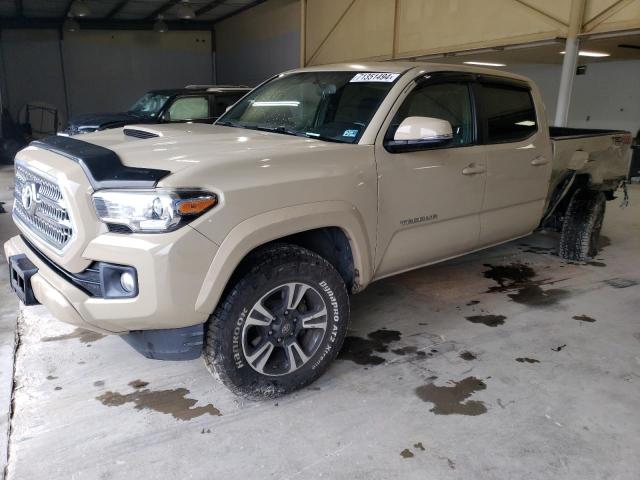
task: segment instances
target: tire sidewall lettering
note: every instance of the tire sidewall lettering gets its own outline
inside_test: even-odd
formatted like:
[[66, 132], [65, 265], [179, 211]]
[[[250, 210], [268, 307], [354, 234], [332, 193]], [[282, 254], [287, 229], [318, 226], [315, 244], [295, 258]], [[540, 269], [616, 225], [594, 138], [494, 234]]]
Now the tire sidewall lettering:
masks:
[[241, 369], [245, 366], [244, 359], [244, 355], [242, 351], [241, 343], [242, 339], [242, 328], [246, 320], [248, 314], [248, 310], [245, 306], [241, 312], [236, 321], [234, 327], [232, 337], [232, 355], [234, 364], [237, 369]]
[[322, 363], [326, 356], [330, 354], [337, 339], [338, 332], [340, 321], [340, 307], [335, 294], [331, 288], [325, 280], [324, 280], [319, 283], [321, 289], [329, 298], [329, 307], [331, 310], [331, 314], [329, 316], [332, 321], [330, 322], [330, 332], [328, 332], [328, 342], [323, 349], [321, 354], [315, 362], [311, 365], [311, 369], [314, 370]]

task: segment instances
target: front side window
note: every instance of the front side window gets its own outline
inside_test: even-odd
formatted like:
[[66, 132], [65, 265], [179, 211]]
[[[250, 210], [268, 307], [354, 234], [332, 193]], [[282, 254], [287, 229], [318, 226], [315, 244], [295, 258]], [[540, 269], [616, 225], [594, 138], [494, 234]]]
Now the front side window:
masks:
[[168, 117], [167, 120], [172, 122], [179, 121], [184, 121], [202, 119], [209, 117], [209, 103], [207, 97], [204, 96], [200, 97], [186, 97], [178, 98], [172, 103], [167, 112]]
[[393, 119], [388, 132], [387, 138], [392, 138], [399, 125], [408, 117], [430, 117], [448, 121], [452, 125], [453, 140], [445, 146], [462, 146], [472, 144], [474, 140], [474, 126], [470, 95], [468, 85], [462, 81], [454, 83], [446, 83], [428, 84], [416, 87], [406, 98]]
[[280, 76], [253, 91], [220, 118], [216, 125], [222, 125], [269, 131], [345, 143], [357, 143], [381, 103], [392, 87], [399, 74], [387, 74], [344, 71], [306, 72], [289, 74]]
[[529, 90], [525, 88], [486, 84], [479, 87], [482, 110], [482, 115], [484, 119], [486, 132], [486, 143], [492, 143], [514, 142], [525, 139], [537, 131], [536, 110]]
[[138, 116], [155, 118], [167, 101], [170, 96], [150, 92], [144, 95], [129, 109], [128, 113]]

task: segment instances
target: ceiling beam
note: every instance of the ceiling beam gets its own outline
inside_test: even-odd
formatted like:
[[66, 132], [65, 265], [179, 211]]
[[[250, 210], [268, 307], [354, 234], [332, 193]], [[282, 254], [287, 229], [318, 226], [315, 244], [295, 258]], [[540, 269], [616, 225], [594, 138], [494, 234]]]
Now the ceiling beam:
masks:
[[122, 0], [116, 4], [106, 15], [104, 18], [107, 19], [113, 18], [116, 15], [129, 3], [129, 0]]
[[198, 16], [205, 14], [209, 12], [215, 8], [224, 4], [226, 0], [214, 0], [195, 11], [197, 17]]
[[568, 27], [568, 24], [564, 21], [560, 19], [555, 17], [548, 13], [540, 9], [535, 6], [528, 3], [523, 0], [515, 0], [518, 4], [523, 6], [532, 11], [550, 20], [559, 26], [564, 27]]
[[157, 16], [162, 14], [171, 8], [175, 5], [181, 2], [181, 0], [170, 0], [168, 1], [167, 1], [161, 5], [147, 16], [146, 20], [153, 20], [157, 18]]
[[611, 17], [631, 4], [633, 0], [619, 0], [614, 3], [584, 23], [583, 31], [588, 32], [592, 30], [602, 23], [603, 23]]

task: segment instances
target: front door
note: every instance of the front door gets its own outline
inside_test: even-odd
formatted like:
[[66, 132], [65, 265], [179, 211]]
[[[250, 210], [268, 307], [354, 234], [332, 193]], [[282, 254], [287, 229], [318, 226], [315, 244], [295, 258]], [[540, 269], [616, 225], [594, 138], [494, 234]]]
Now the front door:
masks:
[[477, 247], [480, 225], [479, 215], [481, 210], [486, 179], [485, 147], [476, 144], [476, 132], [470, 82], [462, 79], [455, 80], [446, 76], [432, 75], [426, 80], [421, 79], [405, 97], [391, 120], [384, 124], [380, 137], [393, 138], [397, 126], [406, 118], [414, 116], [432, 117], [450, 121], [455, 136], [449, 143], [435, 147], [423, 147], [416, 152], [392, 153], [386, 150], [382, 138], [376, 142], [376, 157], [379, 179], [379, 220], [377, 242], [375, 279], [464, 253]]

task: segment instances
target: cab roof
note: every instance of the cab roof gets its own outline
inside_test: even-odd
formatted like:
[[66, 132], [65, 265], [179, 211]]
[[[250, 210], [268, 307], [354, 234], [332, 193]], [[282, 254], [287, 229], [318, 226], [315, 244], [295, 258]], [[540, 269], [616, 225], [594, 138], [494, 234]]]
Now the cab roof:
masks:
[[502, 70], [455, 64], [449, 64], [414, 61], [390, 61], [388, 62], [358, 62], [342, 63], [314, 66], [303, 68], [293, 69], [285, 73], [295, 73], [307, 71], [351, 71], [355, 73], [362, 72], [371, 72], [394, 73], [402, 74], [413, 69], [424, 70], [425, 72], [442, 71], [456, 71], [496, 76], [517, 79], [531, 84], [531, 80], [526, 77]]

